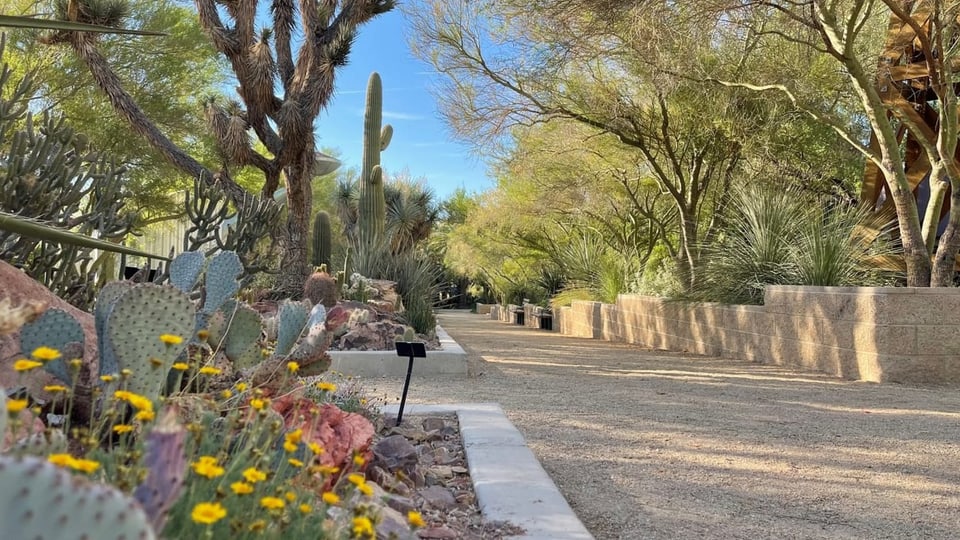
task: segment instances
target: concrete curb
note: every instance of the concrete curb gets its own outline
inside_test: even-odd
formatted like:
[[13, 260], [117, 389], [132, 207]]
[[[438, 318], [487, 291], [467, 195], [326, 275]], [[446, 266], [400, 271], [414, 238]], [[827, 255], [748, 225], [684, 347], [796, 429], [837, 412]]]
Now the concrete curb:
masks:
[[[396, 356], [396, 351], [328, 351], [332, 361], [330, 370], [350, 375], [364, 377], [405, 377], [408, 359]], [[442, 349], [435, 351], [427, 351], [427, 357], [414, 360], [414, 376], [423, 377], [438, 375], [467, 375], [467, 356], [463, 348], [452, 339], [441, 327], [437, 326], [436, 330]]]
[[[403, 413], [412, 415], [457, 414], [469, 469], [481, 512], [486, 520], [506, 521], [526, 529], [525, 535], [510, 537], [528, 540], [580, 540], [593, 539], [527, 445], [523, 436], [507, 418], [502, 408], [496, 403], [469, 403], [442, 405], [408, 405]], [[384, 406], [384, 413], [397, 415], [398, 405]]]

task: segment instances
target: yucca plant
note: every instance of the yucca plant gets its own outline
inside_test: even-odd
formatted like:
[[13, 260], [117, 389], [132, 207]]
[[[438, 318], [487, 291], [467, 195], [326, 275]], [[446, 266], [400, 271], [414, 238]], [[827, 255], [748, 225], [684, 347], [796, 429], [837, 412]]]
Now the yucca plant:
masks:
[[721, 239], [717, 244], [703, 247], [705, 265], [700, 270], [697, 282], [686, 298], [735, 304], [761, 304], [764, 285], [864, 286], [890, 284], [897, 278], [895, 272], [878, 269], [872, 262], [893, 252], [881, 233], [885, 226], [866, 210], [838, 205], [831, 206], [795, 190], [777, 190], [769, 188], [751, 188], [738, 192]]

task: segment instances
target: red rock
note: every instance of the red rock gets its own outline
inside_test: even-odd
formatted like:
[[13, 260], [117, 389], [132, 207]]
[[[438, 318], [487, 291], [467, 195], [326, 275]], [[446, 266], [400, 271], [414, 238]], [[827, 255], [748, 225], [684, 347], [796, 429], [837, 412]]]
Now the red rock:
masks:
[[[373, 457], [371, 446], [375, 430], [371, 422], [360, 414], [344, 412], [333, 404], [319, 404], [306, 398], [285, 396], [274, 401], [271, 406], [284, 418], [285, 426], [288, 431], [302, 429], [302, 442], [319, 444], [324, 450], [320, 457], [320, 464], [339, 467], [343, 471], [349, 469], [357, 470], [351, 463], [354, 455], [359, 454], [368, 463]], [[329, 478], [322, 488], [327, 489], [333, 484], [335, 477]]]
[[[0, 260], [0, 299], [9, 298], [15, 306], [29, 301], [41, 305], [40, 313], [50, 308], [57, 308], [65, 311], [74, 317], [80, 324], [85, 334], [83, 360], [89, 365], [91, 374], [98, 374], [98, 363], [97, 340], [93, 315], [76, 308], [58, 297], [41, 284], [18, 269]], [[53, 397], [42, 390], [43, 386], [59, 383], [54, 377], [44, 370], [38, 369], [21, 374], [13, 371], [13, 363], [20, 358], [20, 345], [19, 332], [0, 336], [0, 387], [11, 388], [21, 386], [26, 387], [29, 393], [36, 398], [45, 401]]]

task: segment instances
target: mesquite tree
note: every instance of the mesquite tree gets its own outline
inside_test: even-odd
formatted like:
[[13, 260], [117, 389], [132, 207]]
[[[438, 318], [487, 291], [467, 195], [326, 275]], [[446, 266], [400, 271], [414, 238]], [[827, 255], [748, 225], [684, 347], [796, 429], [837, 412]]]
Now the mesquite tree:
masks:
[[[285, 183], [288, 210], [278, 291], [289, 294], [300, 294], [309, 269], [308, 256], [311, 199], [310, 182], [316, 169], [314, 122], [320, 111], [327, 106], [333, 95], [336, 68], [345, 64], [359, 26], [394, 7], [393, 0], [273, 0], [269, 6], [271, 27], [255, 30], [260, 0], [195, 0], [199, 21], [217, 50], [225, 57], [237, 77], [239, 102], [220, 103], [209, 99], [205, 110], [210, 130], [221, 151], [222, 163], [218, 170], [210, 170], [168, 139], [132, 98], [97, 46], [98, 35], [79, 32], [58, 32], [47, 38], [50, 43], [67, 43], [90, 70], [96, 82], [120, 117], [171, 163], [188, 174], [219, 185], [238, 206], [255, 204], [257, 197], [243, 189], [231, 178], [231, 168], [251, 166], [263, 172], [264, 184], [258, 197], [272, 197], [283, 179]], [[124, 0], [60, 0], [56, 2], [60, 19], [114, 26], [122, 22]], [[265, 146], [267, 153], [257, 151], [253, 137]], [[302, 34], [304, 38], [295, 49], [294, 34]]]

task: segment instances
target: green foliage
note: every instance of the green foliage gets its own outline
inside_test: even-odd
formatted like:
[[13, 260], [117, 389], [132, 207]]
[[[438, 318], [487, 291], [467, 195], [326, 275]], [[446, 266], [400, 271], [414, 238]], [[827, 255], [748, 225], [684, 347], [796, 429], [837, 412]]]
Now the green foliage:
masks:
[[879, 270], [870, 264], [875, 257], [890, 253], [889, 248], [875, 235], [868, 233], [874, 226], [867, 210], [840, 206], [826, 207], [825, 202], [803, 196], [799, 191], [768, 188], [745, 190], [738, 194], [719, 243], [704, 250], [708, 255], [699, 280], [689, 297], [696, 300], [740, 304], [762, 304], [763, 286], [770, 285], [867, 286], [890, 284], [894, 276]]
[[360, 246], [356, 248], [353, 264], [354, 271], [369, 278], [395, 281], [397, 293], [401, 296], [405, 308], [401, 314], [407, 324], [411, 326], [419, 333], [431, 333], [435, 330], [436, 320], [433, 309], [438, 297], [438, 282], [441, 270], [427, 254], [419, 250], [412, 250], [397, 254], [391, 254], [390, 246], [384, 242], [371, 246]]
[[[220, 62], [201, 29], [194, 9], [177, 0], [124, 0], [121, 5], [128, 13], [123, 19], [124, 27], [138, 31], [161, 31], [165, 37], [132, 40], [124, 36], [104, 36], [98, 39], [98, 48], [117, 72], [126, 89], [173, 141], [213, 168], [219, 165], [212, 140], [207, 134], [201, 104], [204, 95], [217, 94], [228, 84], [225, 64]], [[115, 113], [94, 82], [88, 68], [73, 55], [40, 42], [44, 32], [22, 30], [11, 33], [9, 60], [15, 71], [21, 75], [35, 70], [39, 93], [34, 104], [42, 110], [63, 114], [70, 124], [87, 135], [99, 149], [109, 152], [127, 169], [126, 180], [129, 192], [125, 202], [141, 220], [136, 225], [182, 215], [182, 209], [170, 195], [190, 186], [193, 179], [167, 163], [162, 155], [131, 133], [129, 125]], [[52, 1], [10, 0], [4, 4], [10, 14], [28, 14], [55, 11]], [[144, 61], [144, 50], [149, 51], [149, 61]], [[86, 7], [90, 1], [79, 2]]]
[[[5, 187], [0, 192], [0, 259], [22, 267], [33, 277], [68, 301], [80, 307], [89, 307], [98, 285], [113, 273], [112, 258], [104, 252], [95, 257], [96, 250], [143, 255], [147, 254], [118, 245], [131, 229], [135, 216], [126, 209], [124, 199], [128, 194], [122, 176], [126, 169], [117, 166], [112, 158], [91, 149], [87, 137], [67, 126], [63, 118], [46, 113], [37, 116], [30, 111], [30, 103], [35, 97], [33, 76], [27, 76], [16, 82], [11, 68], [4, 62], [0, 69], [0, 174]], [[5, 42], [0, 38], [0, 57], [7, 58]]]

